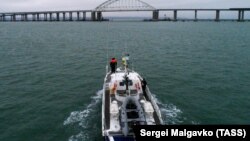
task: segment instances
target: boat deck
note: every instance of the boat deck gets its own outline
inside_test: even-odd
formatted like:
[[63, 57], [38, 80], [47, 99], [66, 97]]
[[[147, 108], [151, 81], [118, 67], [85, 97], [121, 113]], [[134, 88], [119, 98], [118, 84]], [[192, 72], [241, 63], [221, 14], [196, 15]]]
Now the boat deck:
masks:
[[[111, 129], [110, 128], [110, 99], [113, 100], [115, 100], [115, 97], [112, 97], [110, 94], [110, 92], [109, 87], [107, 87], [111, 80], [111, 76], [110, 72], [107, 76], [105, 83], [105, 104], [104, 102], [105, 106], [104, 112], [105, 116], [105, 130]], [[151, 102], [151, 100], [148, 96], [149, 91], [144, 91], [142, 95], [141, 94], [140, 99], [144, 99]], [[157, 124], [157, 125], [161, 124], [161, 122], [156, 112], [156, 109], [154, 109], [153, 118], [154, 116], [155, 124]], [[110, 132], [110, 134], [121, 134], [123, 133], [113, 132], [115, 133]], [[120, 102], [118, 104], [120, 107], [122, 103]]]

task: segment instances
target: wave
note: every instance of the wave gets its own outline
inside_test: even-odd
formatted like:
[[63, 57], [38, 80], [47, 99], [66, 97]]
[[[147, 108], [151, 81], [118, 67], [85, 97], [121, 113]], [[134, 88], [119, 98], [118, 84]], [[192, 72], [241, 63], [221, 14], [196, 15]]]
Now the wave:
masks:
[[80, 132], [79, 134], [71, 136], [68, 141], [77, 141], [82, 140], [80, 141], [85, 140], [89, 140], [88, 134], [84, 132]]
[[183, 123], [185, 119], [182, 115], [183, 112], [173, 104], [169, 104], [163, 103], [157, 98], [155, 94], [152, 94], [152, 95], [156, 101], [156, 102], [160, 109], [164, 123], [165, 124], [179, 124]]
[[85, 110], [81, 111], [75, 111], [71, 112], [70, 116], [64, 121], [64, 125], [68, 125], [73, 123], [80, 122], [79, 125], [83, 127], [84, 127], [83, 121], [84, 123], [85, 119], [87, 119], [90, 113], [90, 112], [94, 110], [96, 105], [101, 101], [102, 95], [103, 90], [99, 90], [96, 94], [95, 96], [91, 97], [91, 103], [87, 106]]
[[156, 101], [156, 102], [158, 105], [160, 109], [164, 123], [164, 124], [169, 125], [177, 125], [184, 124], [199, 125], [200, 123], [199, 121], [191, 120], [184, 116], [184, 114], [178, 107], [171, 103], [164, 103], [159, 100], [155, 94], [152, 94], [152, 95]]
[[[99, 90], [96, 94], [95, 96], [91, 97], [91, 101], [84, 110], [80, 111], [75, 111], [71, 112], [69, 117], [64, 121], [63, 125], [69, 125], [73, 124], [78, 123], [79, 126], [82, 127], [82, 130], [86, 130], [92, 128], [90, 124], [88, 123], [94, 118], [90, 118], [90, 116], [95, 116], [91, 114], [96, 112], [98, 108], [97, 107], [100, 102], [101, 102], [103, 90]], [[69, 141], [87, 140], [89, 140], [90, 136], [91, 135], [87, 132], [82, 132], [82, 131], [76, 135], [72, 135], [69, 139]]]
[[[63, 124], [65, 125], [69, 125], [73, 124], [78, 123], [79, 126], [82, 127], [82, 131], [76, 135], [72, 135], [69, 139], [69, 141], [89, 140], [91, 140], [91, 132], [93, 132], [92, 130], [90, 133], [88, 129], [96, 130], [88, 123], [92, 122], [93, 118], [90, 118], [90, 116], [95, 116], [96, 112], [99, 112], [96, 110], [101, 110], [97, 108], [100, 102], [101, 102], [103, 90], [99, 90], [96, 94], [95, 96], [91, 97], [91, 103], [87, 105], [85, 109], [81, 111], [75, 111], [71, 112], [69, 117], [65, 120]], [[164, 124], [168, 125], [181, 124], [187, 120], [187, 118], [183, 117], [183, 112], [178, 107], [173, 104], [169, 103], [164, 103], [159, 100], [155, 94], [151, 95], [153, 96], [160, 109], [164, 123]], [[192, 121], [191, 125], [192, 124], [199, 124], [198, 122]]]

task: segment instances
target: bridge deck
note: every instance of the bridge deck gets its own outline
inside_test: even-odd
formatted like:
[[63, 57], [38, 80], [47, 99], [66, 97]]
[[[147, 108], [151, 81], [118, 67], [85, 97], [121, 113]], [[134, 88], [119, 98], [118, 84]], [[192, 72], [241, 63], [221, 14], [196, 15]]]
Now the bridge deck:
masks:
[[[236, 20], [237, 21], [249, 21], [249, 19], [245, 19], [244, 13], [248, 11], [250, 11], [250, 8], [240, 8], [218, 9], [138, 9], [134, 8], [126, 9], [122, 9], [117, 8], [119, 9], [101, 9], [100, 11], [96, 10], [79, 10], [57, 11], [48, 11], [26, 12], [12, 12], [0, 13], [0, 22], [3, 21], [85, 21], [89, 20], [94, 21], [101, 21], [105, 20], [102, 15], [102, 13], [107, 12], [129, 12], [138, 11], [147, 12], [151, 12], [153, 13], [152, 20], [145, 20], [148, 21], [165, 21], [163, 20], [165, 19], [160, 19], [159, 13], [161, 12], [172, 11], [173, 13], [173, 20], [169, 20], [171, 21], [205, 21], [205, 19], [198, 19], [197, 16], [198, 11], [206, 11], [211, 12], [211, 11], [215, 12], [215, 18], [208, 21], [214, 20], [215, 21], [235, 21], [232, 19], [220, 19], [220, 12], [224, 12], [222, 11], [228, 12], [233, 11], [238, 12], [238, 16]], [[177, 13], [180, 11], [192, 11], [196, 14], [194, 14], [194, 18], [190, 19], [179, 19]], [[86, 13], [91, 13], [89, 18], [87, 18]]]

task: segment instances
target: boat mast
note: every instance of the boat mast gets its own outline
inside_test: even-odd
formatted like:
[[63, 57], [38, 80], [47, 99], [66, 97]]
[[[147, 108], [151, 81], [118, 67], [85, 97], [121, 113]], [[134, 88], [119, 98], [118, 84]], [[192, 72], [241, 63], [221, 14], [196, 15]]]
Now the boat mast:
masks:
[[[109, 71], [109, 38], [108, 37], [110, 36], [106, 36], [106, 57], [107, 61], [106, 68], [106, 75]], [[107, 27], [108, 25], [107, 29], [107, 33], [109, 33], [109, 22], [108, 24]]]

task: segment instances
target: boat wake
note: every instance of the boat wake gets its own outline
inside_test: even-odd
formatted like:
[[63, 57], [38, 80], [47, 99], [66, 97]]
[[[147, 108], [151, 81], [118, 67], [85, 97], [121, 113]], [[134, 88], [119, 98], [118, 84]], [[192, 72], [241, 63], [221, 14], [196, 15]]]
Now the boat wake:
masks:
[[152, 95], [155, 99], [160, 109], [162, 116], [164, 124], [169, 125], [174, 125], [187, 124], [191, 124], [196, 125], [200, 124], [200, 122], [188, 119], [189, 118], [185, 117], [183, 112], [178, 107], [171, 103], [164, 103], [159, 100], [155, 94], [152, 94]]
[[[96, 94], [95, 96], [91, 97], [91, 101], [83, 111], [75, 111], [71, 112], [70, 116], [65, 120], [63, 124], [66, 125], [78, 124], [81, 128], [81, 130], [94, 129], [93, 124], [90, 124], [91, 120], [93, 120], [93, 118], [89, 118], [91, 115], [96, 113], [97, 111], [98, 113], [98, 105], [101, 101], [103, 90], [99, 90]], [[82, 131], [76, 135], [72, 135], [69, 139], [69, 141], [87, 140], [90, 139], [90, 134], [86, 131]], [[97, 128], [96, 126], [97, 130], [100, 130]], [[96, 116], [96, 115], [92, 115], [94, 116]]]
[[[71, 112], [69, 117], [65, 120], [63, 124], [66, 126], [67, 125], [71, 125], [76, 124], [81, 127], [81, 132], [75, 135], [72, 135], [69, 139], [69, 141], [89, 140], [93, 138], [92, 132], [93, 134], [93, 130], [101, 133], [99, 128], [98, 125], [93, 125], [93, 123], [97, 124], [97, 122], [92, 120], [94, 119], [89, 117], [91, 116], [95, 116], [102, 113], [99, 112], [101, 106], [99, 105], [101, 102], [103, 90], [99, 90], [96, 94], [95, 96], [91, 97], [91, 103], [87, 105], [85, 109], [81, 111], [75, 111]], [[184, 122], [186, 118], [182, 116], [182, 111], [177, 107], [173, 104], [169, 104], [163, 103], [158, 99], [156, 95], [152, 94], [157, 103], [161, 111], [163, 120], [164, 120], [164, 124], [170, 125], [173, 124], [180, 124]], [[91, 131], [88, 130], [91, 129]]]
[[152, 95], [156, 101], [161, 111], [162, 116], [164, 123], [164, 124], [171, 125], [176, 124], [180, 124], [184, 122], [185, 118], [183, 117], [182, 116], [182, 111], [179, 109], [173, 104], [169, 104], [163, 103], [157, 98], [155, 94], [152, 94]]

